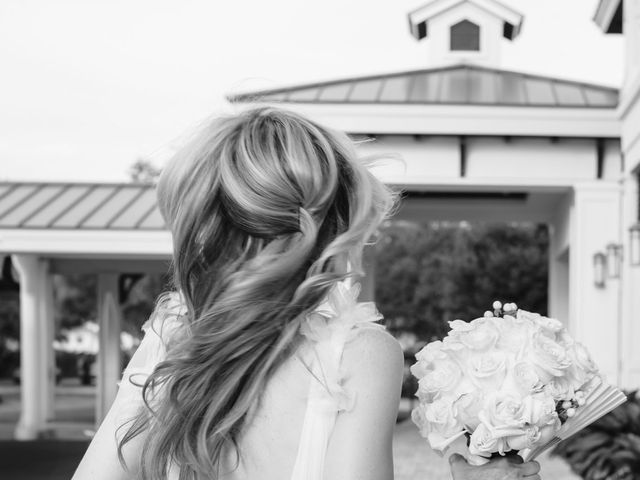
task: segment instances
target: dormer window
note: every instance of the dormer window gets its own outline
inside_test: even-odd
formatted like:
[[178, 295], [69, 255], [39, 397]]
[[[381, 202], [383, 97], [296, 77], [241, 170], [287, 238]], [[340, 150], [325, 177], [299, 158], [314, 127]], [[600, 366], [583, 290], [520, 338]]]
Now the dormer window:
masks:
[[480, 51], [480, 27], [476, 24], [468, 20], [463, 20], [450, 27], [450, 51]]
[[506, 6], [500, 0], [429, 0], [426, 4], [409, 13], [409, 23], [411, 34], [418, 40], [427, 40], [427, 51], [431, 66], [448, 65], [459, 63], [481, 65], [492, 67], [499, 64], [501, 51], [500, 45], [504, 38], [512, 41], [519, 35], [523, 19], [522, 15]]

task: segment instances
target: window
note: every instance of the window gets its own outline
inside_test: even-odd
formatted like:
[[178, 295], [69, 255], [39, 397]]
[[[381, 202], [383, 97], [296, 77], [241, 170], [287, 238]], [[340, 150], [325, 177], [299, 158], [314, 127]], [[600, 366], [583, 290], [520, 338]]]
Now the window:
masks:
[[480, 51], [480, 27], [477, 25], [467, 20], [464, 20], [451, 26], [450, 31], [450, 51]]

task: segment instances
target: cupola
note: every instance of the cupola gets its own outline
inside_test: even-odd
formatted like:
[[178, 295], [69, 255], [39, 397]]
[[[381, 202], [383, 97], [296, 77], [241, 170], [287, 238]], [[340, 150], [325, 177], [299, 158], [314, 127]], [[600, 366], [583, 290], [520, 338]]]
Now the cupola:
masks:
[[520, 32], [523, 20], [523, 15], [495, 0], [434, 0], [408, 14], [411, 34], [419, 41], [427, 38], [430, 65], [436, 66], [461, 63], [470, 63], [494, 67], [499, 65], [502, 39], [514, 40]]

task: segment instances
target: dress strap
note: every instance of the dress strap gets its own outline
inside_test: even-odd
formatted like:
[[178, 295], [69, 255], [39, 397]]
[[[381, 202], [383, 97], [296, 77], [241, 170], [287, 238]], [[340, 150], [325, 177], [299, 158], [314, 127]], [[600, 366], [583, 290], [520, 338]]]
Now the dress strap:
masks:
[[352, 410], [356, 400], [355, 396], [344, 387], [345, 373], [341, 367], [341, 362], [345, 344], [353, 338], [361, 328], [384, 328], [376, 322], [382, 318], [373, 303], [358, 303], [359, 285], [351, 286], [344, 282], [339, 282], [333, 289], [324, 303], [306, 317], [301, 328], [301, 333], [308, 341], [307, 358], [301, 359], [312, 376], [306, 410], [296, 459], [291, 480], [323, 480], [326, 450], [339, 412]]

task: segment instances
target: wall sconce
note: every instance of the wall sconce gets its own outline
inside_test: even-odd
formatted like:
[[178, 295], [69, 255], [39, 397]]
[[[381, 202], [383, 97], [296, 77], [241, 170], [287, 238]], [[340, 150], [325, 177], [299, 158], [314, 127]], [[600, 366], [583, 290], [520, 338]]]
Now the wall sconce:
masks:
[[593, 258], [594, 266], [594, 283], [597, 288], [604, 288], [606, 283], [607, 267], [607, 257], [603, 252], [599, 252], [594, 254]]
[[630, 227], [630, 262], [632, 266], [640, 266], [640, 221]]
[[606, 257], [607, 274], [608, 278], [616, 279], [620, 278], [621, 269], [622, 261], [622, 245], [613, 243], [609, 243], [606, 247]]

